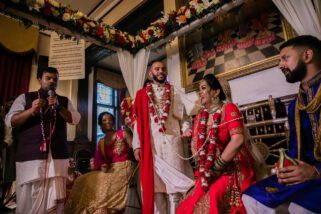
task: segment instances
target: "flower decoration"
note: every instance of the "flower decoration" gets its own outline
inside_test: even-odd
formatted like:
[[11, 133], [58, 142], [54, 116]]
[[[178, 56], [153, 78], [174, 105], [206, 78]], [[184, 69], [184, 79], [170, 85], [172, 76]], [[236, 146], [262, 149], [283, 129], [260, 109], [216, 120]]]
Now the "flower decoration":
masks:
[[149, 98], [148, 104], [149, 112], [152, 116], [152, 120], [159, 125], [159, 131], [160, 133], [164, 133], [166, 130], [165, 123], [168, 117], [171, 103], [171, 87], [169, 83], [167, 82], [166, 81], [164, 88], [165, 86], [165, 96], [164, 94], [165, 101], [165, 105], [164, 103], [163, 109], [155, 109], [155, 106], [153, 102], [153, 98], [154, 94], [152, 89], [152, 85], [151, 83], [147, 83], [146, 88], [147, 94]]
[[219, 6], [221, 6], [225, 3], [232, 1], [230, 0], [190, 0], [187, 5], [180, 7], [177, 11], [173, 11], [165, 15], [161, 18], [151, 23], [149, 27], [141, 31], [136, 35], [136, 39], [138, 47], [143, 47], [167, 36], [171, 33], [199, 18], [201, 18], [209, 13], [215, 12]]
[[219, 157], [219, 147], [217, 143], [217, 139], [218, 129], [221, 119], [221, 110], [219, 109], [212, 115], [213, 123], [211, 127], [207, 133], [207, 123], [209, 116], [208, 110], [205, 108], [200, 112], [199, 119], [198, 127], [197, 148], [201, 148], [199, 154], [200, 160], [197, 171], [195, 172], [195, 176], [201, 178], [202, 188], [205, 191], [207, 191], [210, 185], [214, 180], [215, 178], [212, 171], [214, 160]]
[[123, 121], [124, 121], [125, 125], [132, 129], [133, 127], [133, 122], [131, 117], [131, 113], [133, 108], [133, 102], [131, 98], [132, 97], [127, 97], [123, 99], [120, 105], [121, 109], [121, 113]]
[[19, 7], [47, 20], [54, 22], [80, 34], [93, 37], [100, 41], [104, 44], [110, 44], [119, 47], [124, 48], [129, 50], [136, 47], [135, 37], [126, 32], [122, 32], [106, 24], [86, 16], [83, 12], [79, 11], [73, 11], [70, 7], [55, 0], [28, 0], [24, 1], [20, 0], [6, 0], [15, 6], [17, 3]]
[[215, 12], [218, 8], [224, 4], [233, 1], [231, 0], [191, 0], [184, 6], [175, 11], [170, 12], [159, 19], [150, 24], [150, 26], [143, 30], [140, 30], [137, 35], [130, 35], [129, 33], [118, 30], [104, 23], [92, 19], [80, 11], [73, 11], [70, 7], [55, 0], [5, 0], [6, 4], [10, 4], [17, 8], [28, 11], [33, 14], [45, 19], [50, 22], [54, 22], [80, 34], [93, 37], [104, 44], [107, 44], [126, 49], [132, 52], [134, 52], [152, 43], [164, 38], [170, 34], [195, 20], [203, 17], [209, 13]]
[[123, 99], [120, 105], [121, 109], [121, 114], [123, 118], [129, 117], [132, 111], [133, 105], [132, 106], [132, 101], [131, 97], [127, 97]]

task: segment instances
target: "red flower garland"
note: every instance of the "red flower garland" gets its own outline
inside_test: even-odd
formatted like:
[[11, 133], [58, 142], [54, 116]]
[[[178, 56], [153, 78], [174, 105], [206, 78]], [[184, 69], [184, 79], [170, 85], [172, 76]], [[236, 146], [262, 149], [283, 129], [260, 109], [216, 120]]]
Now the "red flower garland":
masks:
[[[198, 148], [201, 148], [199, 153], [200, 159], [198, 169], [195, 173], [195, 177], [201, 177], [202, 187], [203, 190], [206, 191], [208, 190], [210, 185], [214, 180], [212, 169], [213, 165], [215, 159], [219, 157], [219, 154], [216, 153], [218, 146], [216, 141], [217, 139], [218, 127], [220, 123], [221, 117], [221, 111], [219, 108], [213, 115], [213, 123], [211, 129], [206, 134], [207, 128], [207, 123], [209, 115], [208, 111], [205, 107], [201, 112], [199, 116], [200, 117], [198, 125], [198, 133], [197, 144]], [[209, 144], [205, 145], [203, 144], [209, 141]]]
[[159, 115], [157, 115], [155, 107], [152, 100], [154, 94], [152, 89], [152, 85], [151, 83], [147, 83], [146, 88], [147, 94], [149, 97], [148, 105], [150, 114], [152, 114], [152, 118], [156, 124], [157, 122], [160, 127], [159, 130], [159, 132], [164, 133], [166, 130], [165, 123], [168, 117], [169, 112], [171, 103], [171, 87], [169, 83], [167, 82], [165, 82], [165, 104], [162, 111], [158, 110]]
[[127, 117], [129, 117], [132, 111], [133, 105], [132, 106], [132, 101], [131, 97], [127, 97], [123, 99], [120, 105], [121, 109], [121, 114], [124, 120]]
[[[53, 123], [51, 119], [50, 122], [49, 136], [46, 139], [46, 136], [44, 126], [44, 115], [43, 110], [44, 109], [40, 108], [40, 119], [41, 123], [40, 123], [42, 138], [42, 142], [40, 146], [40, 151], [45, 152], [47, 152], [47, 143], [49, 140], [49, 147], [50, 145], [53, 133], [55, 130], [56, 126], [56, 122], [57, 114], [56, 116], [57, 111], [55, 107], [55, 109], [51, 109], [50, 107], [51, 114], [53, 111]], [[40, 94], [38, 90], [38, 99], [40, 99]]]

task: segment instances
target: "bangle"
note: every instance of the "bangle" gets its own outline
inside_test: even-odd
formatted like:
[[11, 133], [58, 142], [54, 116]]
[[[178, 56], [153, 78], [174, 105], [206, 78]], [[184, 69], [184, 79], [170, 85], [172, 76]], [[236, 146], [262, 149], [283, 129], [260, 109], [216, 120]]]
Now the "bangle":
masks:
[[220, 155], [214, 162], [214, 166], [213, 167], [214, 171], [223, 171], [229, 164], [229, 162], [224, 161]]

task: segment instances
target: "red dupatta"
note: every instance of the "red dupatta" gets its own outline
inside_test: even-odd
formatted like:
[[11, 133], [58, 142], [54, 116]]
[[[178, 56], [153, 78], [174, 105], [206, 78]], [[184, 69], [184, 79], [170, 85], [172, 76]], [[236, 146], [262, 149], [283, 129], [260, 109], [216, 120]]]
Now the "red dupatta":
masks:
[[136, 121], [138, 134], [140, 142], [140, 176], [142, 191], [142, 214], [154, 214], [154, 177], [153, 156], [151, 148], [150, 135], [150, 131], [148, 105], [148, 100], [149, 100], [145, 87], [137, 92], [133, 109], [132, 116]]

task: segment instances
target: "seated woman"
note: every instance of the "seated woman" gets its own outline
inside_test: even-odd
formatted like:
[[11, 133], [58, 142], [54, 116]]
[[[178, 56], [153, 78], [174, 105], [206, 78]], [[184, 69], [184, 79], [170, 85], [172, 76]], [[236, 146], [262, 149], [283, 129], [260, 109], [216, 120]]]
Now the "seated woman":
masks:
[[98, 118], [98, 122], [102, 130], [105, 134], [105, 137], [99, 140], [96, 151], [94, 161], [94, 171], [81, 176], [76, 179], [69, 198], [66, 203], [65, 208], [65, 213], [113, 213], [122, 212], [125, 207], [128, 191], [128, 186], [129, 180], [133, 172], [133, 164], [130, 158], [130, 153], [132, 138], [128, 133], [120, 130], [116, 132], [114, 130], [114, 116], [107, 112], [102, 112]]
[[201, 103], [203, 107], [195, 118], [192, 139], [192, 151], [194, 155], [198, 155], [200, 160], [197, 165], [195, 186], [187, 195], [185, 199], [180, 205], [177, 211], [178, 214], [199, 213], [205, 214], [206, 213], [216, 214], [229, 213], [246, 213], [244, 206], [241, 200], [241, 195], [245, 189], [255, 182], [255, 175], [252, 166], [254, 160], [250, 152], [244, 144], [244, 135], [242, 115], [238, 109], [233, 103], [225, 101], [226, 97], [218, 80], [212, 74], [208, 74], [201, 80], [199, 96]]

